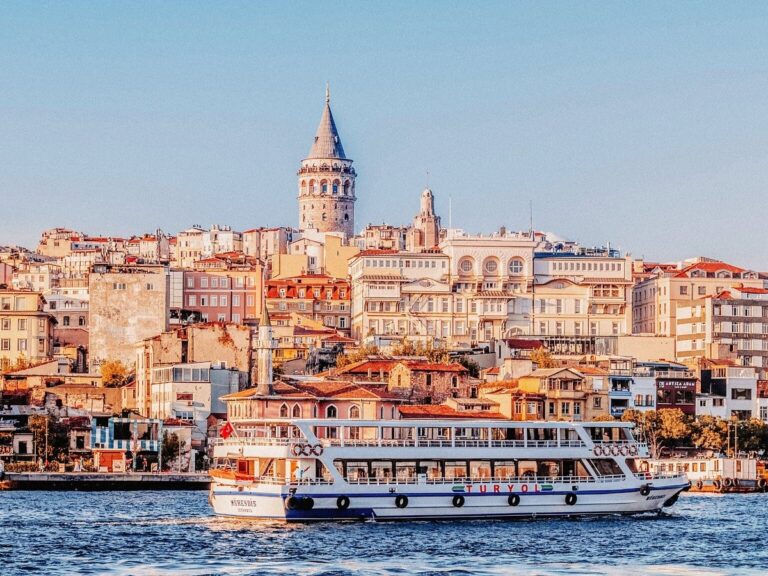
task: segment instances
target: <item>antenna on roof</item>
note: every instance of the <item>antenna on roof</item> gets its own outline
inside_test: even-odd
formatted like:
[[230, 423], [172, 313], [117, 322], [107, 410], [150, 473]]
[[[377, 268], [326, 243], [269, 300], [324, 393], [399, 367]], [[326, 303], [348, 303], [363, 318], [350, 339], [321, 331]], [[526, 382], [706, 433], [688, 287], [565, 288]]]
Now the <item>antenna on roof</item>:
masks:
[[534, 238], [533, 227], [533, 213], [532, 200], [529, 200], [529, 233], [532, 240]]
[[330, 101], [330, 85], [328, 81], [326, 84], [326, 103], [328, 104]]

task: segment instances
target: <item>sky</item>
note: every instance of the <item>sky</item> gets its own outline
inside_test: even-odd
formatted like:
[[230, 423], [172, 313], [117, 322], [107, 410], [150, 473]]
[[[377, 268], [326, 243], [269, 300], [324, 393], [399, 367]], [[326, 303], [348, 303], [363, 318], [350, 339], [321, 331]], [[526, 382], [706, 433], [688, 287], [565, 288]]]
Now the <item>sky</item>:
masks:
[[228, 224], [235, 229], [298, 224], [296, 169], [310, 148], [330, 81], [332, 107], [345, 150], [358, 169], [356, 227], [372, 223], [407, 224], [418, 211], [420, 191], [429, 184], [444, 222], [474, 233], [528, 228], [530, 203], [535, 228], [589, 245], [610, 245], [651, 261], [672, 261], [703, 255], [768, 272], [768, 201], [768, 2], [420, 2], [3, 2], [0, 22], [0, 244], [35, 245], [42, 230], [60, 225], [92, 234], [129, 235], [161, 229], [172, 234], [193, 225]]

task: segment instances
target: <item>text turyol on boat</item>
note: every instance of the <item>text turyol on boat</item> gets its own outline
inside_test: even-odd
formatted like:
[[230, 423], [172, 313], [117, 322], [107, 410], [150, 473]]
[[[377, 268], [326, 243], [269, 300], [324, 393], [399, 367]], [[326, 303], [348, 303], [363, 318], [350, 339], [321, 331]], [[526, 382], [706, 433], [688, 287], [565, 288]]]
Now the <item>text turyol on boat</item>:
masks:
[[290, 521], [350, 519], [392, 520], [565, 516], [658, 512], [674, 504], [680, 493], [691, 486], [684, 474], [651, 474], [638, 472], [637, 461], [648, 456], [647, 446], [633, 438], [631, 423], [518, 422], [503, 420], [372, 420], [274, 419], [239, 422], [230, 426], [231, 436], [218, 440], [213, 452], [218, 466], [211, 473], [210, 501], [217, 515], [283, 519]]

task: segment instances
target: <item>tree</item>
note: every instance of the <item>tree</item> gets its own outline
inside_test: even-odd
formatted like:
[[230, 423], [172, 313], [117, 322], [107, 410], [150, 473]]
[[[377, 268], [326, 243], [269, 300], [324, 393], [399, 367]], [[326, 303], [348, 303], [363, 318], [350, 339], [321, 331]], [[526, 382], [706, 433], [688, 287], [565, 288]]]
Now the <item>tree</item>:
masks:
[[340, 368], [353, 363], [363, 360], [372, 355], [381, 355], [378, 347], [372, 344], [368, 344], [346, 353], [337, 355], [336, 366]]
[[473, 360], [467, 356], [463, 356], [458, 359], [458, 363], [465, 367], [469, 372], [470, 377], [477, 378], [480, 376], [480, 368], [478, 364]]
[[177, 433], [169, 433], [166, 431], [163, 436], [162, 448], [161, 449], [163, 467], [167, 469], [171, 468], [172, 464], [178, 460], [181, 449], [186, 445], [186, 442], [181, 442]]
[[639, 411], [630, 409], [625, 411], [622, 417], [623, 421], [633, 422], [647, 442], [652, 458], [658, 458], [663, 448], [673, 446], [690, 437], [691, 431], [688, 420], [684, 413], [678, 409], [666, 409], [659, 411]]
[[106, 387], [117, 387], [122, 386], [126, 382], [128, 375], [128, 370], [120, 360], [112, 360], [104, 362], [101, 366], [102, 381]]
[[557, 367], [557, 362], [553, 359], [549, 350], [543, 347], [539, 347], [531, 352], [530, 357], [531, 361], [539, 368], [552, 368]]
[[30, 415], [28, 422], [28, 426], [33, 433], [36, 449], [38, 456], [48, 462], [53, 461], [58, 461], [62, 462], [68, 459], [69, 440], [67, 427], [49, 415]]
[[442, 346], [434, 346], [432, 342], [427, 343], [426, 345], [422, 342], [415, 343], [406, 338], [400, 344], [392, 345], [392, 356], [407, 356], [425, 357], [428, 361], [438, 363], [446, 363], [450, 361], [450, 357], [446, 348]]
[[705, 415], [699, 417], [691, 423], [691, 438], [694, 446], [719, 452], [724, 452], [727, 444], [728, 428], [727, 422], [719, 418]]

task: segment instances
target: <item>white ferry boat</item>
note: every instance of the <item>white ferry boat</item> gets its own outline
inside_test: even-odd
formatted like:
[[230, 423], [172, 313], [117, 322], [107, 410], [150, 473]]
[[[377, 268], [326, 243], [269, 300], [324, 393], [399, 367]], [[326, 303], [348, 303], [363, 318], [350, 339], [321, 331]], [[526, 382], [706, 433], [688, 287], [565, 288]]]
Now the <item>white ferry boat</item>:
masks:
[[280, 519], [292, 521], [370, 519], [380, 520], [503, 518], [547, 516], [568, 516], [659, 512], [675, 503], [680, 493], [691, 487], [684, 473], [659, 474], [639, 473], [636, 462], [648, 456], [647, 446], [633, 439], [630, 423], [519, 422], [502, 420], [358, 420], [282, 419], [278, 420], [255, 420], [237, 424], [231, 437], [219, 440], [214, 450], [215, 461], [209, 499], [216, 514], [233, 517]]

